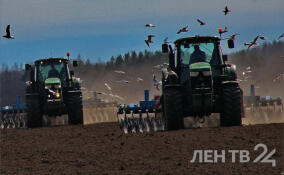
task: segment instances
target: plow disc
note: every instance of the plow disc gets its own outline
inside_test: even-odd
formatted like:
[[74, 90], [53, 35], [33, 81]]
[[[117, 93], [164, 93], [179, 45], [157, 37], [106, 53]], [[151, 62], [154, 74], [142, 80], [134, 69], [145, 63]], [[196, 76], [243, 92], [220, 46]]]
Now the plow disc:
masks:
[[[139, 133], [148, 132], [152, 132], [163, 131], [165, 130], [164, 123], [163, 118], [162, 120], [161, 114], [155, 111], [153, 111], [153, 113], [146, 112], [146, 113], [141, 112], [135, 113], [134, 111], [128, 112], [123, 111], [125, 112], [121, 113], [117, 112], [117, 117], [119, 124], [120, 127], [123, 132], [127, 134], [128, 133], [132, 133], [141, 132]], [[138, 113], [138, 117], [137, 115]]]
[[252, 124], [270, 123], [274, 123], [283, 122], [284, 120], [284, 109], [282, 105], [266, 105], [260, 106], [262, 105], [256, 106], [251, 105], [246, 107], [246, 119]]
[[0, 116], [0, 127], [1, 129], [8, 128], [25, 128], [26, 126], [27, 119], [26, 117], [26, 113], [16, 112], [12, 113], [1, 113]]

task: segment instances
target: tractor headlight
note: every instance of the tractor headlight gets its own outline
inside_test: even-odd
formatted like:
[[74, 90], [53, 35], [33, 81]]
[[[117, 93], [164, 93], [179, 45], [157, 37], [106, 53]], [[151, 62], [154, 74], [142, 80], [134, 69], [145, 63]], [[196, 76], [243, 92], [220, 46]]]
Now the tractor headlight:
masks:
[[201, 73], [205, 76], [211, 76], [212, 72], [211, 74], [211, 71], [204, 71]]
[[57, 93], [55, 94], [56, 98], [60, 98], [60, 93]]
[[199, 72], [190, 72], [190, 77], [197, 77], [199, 74]]

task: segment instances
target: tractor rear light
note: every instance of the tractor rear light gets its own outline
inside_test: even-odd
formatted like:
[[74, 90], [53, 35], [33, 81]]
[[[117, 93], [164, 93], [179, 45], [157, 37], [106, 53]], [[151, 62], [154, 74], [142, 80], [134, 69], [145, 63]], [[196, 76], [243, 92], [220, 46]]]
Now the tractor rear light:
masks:
[[190, 72], [190, 77], [197, 77], [199, 74], [199, 72]]

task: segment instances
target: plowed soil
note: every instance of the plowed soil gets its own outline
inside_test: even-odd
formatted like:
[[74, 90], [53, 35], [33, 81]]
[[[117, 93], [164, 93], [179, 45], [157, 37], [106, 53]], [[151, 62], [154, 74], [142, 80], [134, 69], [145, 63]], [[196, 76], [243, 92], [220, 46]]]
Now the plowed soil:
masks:
[[[1, 157], [0, 174], [32, 175], [77, 174], [85, 174], [89, 175], [94, 174], [142, 174], [146, 175], [169, 174], [196, 174], [209, 175], [234, 174], [238, 175], [243, 174], [271, 174], [280, 175], [284, 170], [284, 123], [276, 124], [260, 125], [237, 127], [225, 127], [191, 129], [168, 132], [129, 134], [127, 135], [123, 134], [116, 123], [100, 123], [98, 124], [84, 126], [80, 125], [74, 126], [65, 126], [49, 127], [33, 129], [10, 129], [0, 130], [1, 134]], [[217, 163], [199, 163], [198, 160], [194, 163], [189, 162], [193, 156], [194, 150], [226, 150], [226, 158], [223, 164], [220, 159]], [[271, 157], [276, 160], [276, 167], [272, 167], [270, 163], [253, 163], [253, 161], [262, 151], [254, 151], [254, 146], [260, 143], [266, 144], [270, 153], [275, 147], [276, 153]], [[236, 157], [236, 163], [232, 163], [232, 159], [227, 150], [249, 150], [251, 160], [247, 163], [239, 163], [239, 156]]]

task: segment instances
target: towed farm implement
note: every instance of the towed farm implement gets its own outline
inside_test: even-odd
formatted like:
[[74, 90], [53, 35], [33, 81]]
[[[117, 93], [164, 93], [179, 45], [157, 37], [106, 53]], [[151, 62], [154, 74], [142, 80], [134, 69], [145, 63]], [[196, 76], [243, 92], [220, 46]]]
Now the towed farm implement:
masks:
[[0, 110], [0, 128], [15, 128], [26, 127], [26, 105], [21, 103], [21, 99], [20, 96], [18, 96], [16, 102], [16, 104], [9, 106], [2, 107]]
[[117, 114], [117, 119], [119, 123], [121, 129], [126, 133], [133, 132], [131, 133], [140, 132], [160, 131], [164, 130], [164, 125], [161, 116], [161, 111], [159, 99], [161, 97], [157, 96], [156, 96], [154, 100], [149, 101], [149, 91], [145, 89], [144, 93], [145, 97], [145, 101], [140, 101], [139, 104], [121, 105], [119, 106]]
[[279, 117], [283, 116], [283, 121], [284, 119], [284, 109], [283, 102], [281, 98], [282, 97], [271, 98], [273, 97], [269, 96], [262, 97], [258, 95], [255, 95], [255, 86], [251, 84], [250, 91], [250, 95], [248, 96], [244, 96], [244, 103], [246, 116], [252, 117], [253, 118], [261, 120], [259, 121], [272, 122], [276, 121], [280, 118]]

